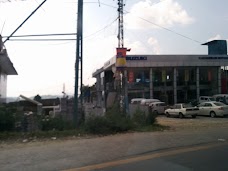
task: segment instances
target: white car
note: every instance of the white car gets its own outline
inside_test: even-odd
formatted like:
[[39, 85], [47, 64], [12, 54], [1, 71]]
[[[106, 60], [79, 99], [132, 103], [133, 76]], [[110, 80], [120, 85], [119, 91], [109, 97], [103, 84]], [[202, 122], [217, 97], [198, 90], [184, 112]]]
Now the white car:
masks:
[[187, 116], [192, 116], [190, 117], [195, 118], [199, 111], [199, 108], [197, 107], [192, 107], [186, 104], [180, 103], [179, 104], [175, 104], [172, 108], [168, 109], [165, 110], [165, 113], [167, 117], [171, 116], [171, 115], [175, 116], [179, 116], [179, 118], [183, 118]]
[[199, 109], [199, 115], [205, 115], [213, 117], [220, 116], [225, 117], [223, 116], [228, 115], [228, 105], [225, 104], [220, 102], [214, 101], [210, 102], [204, 102], [198, 105]]
[[149, 106], [151, 109], [153, 113], [158, 114], [164, 114], [165, 113], [165, 109], [167, 109], [167, 106], [165, 102], [153, 102], [149, 104]]
[[134, 98], [132, 99], [131, 100], [131, 104], [140, 104], [142, 100], [146, 99], [144, 98]]
[[201, 103], [211, 101], [216, 101], [214, 97], [210, 96], [200, 96], [199, 99], [199, 103]]
[[156, 99], [145, 99], [141, 100], [141, 103], [140, 104], [145, 106], [149, 106], [150, 103], [156, 102], [160, 102], [160, 100]]

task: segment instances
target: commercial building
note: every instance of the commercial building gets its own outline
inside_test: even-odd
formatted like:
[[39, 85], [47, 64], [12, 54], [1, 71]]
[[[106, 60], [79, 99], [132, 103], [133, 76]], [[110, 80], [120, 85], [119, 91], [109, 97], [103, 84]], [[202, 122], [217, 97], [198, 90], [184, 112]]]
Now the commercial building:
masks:
[[7, 76], [10, 75], [17, 75], [17, 72], [14, 67], [13, 64], [9, 58], [6, 50], [3, 45], [2, 38], [0, 34], [0, 103], [6, 103], [7, 91]]
[[[186, 102], [197, 99], [203, 95], [212, 95], [222, 93], [227, 93], [227, 68], [228, 64], [227, 45], [225, 40], [213, 40], [215, 41], [208, 42], [202, 45], [208, 45], [208, 55], [126, 55], [127, 67], [126, 66], [127, 77], [127, 82], [124, 86], [128, 98], [128, 102], [133, 98], [155, 98], [167, 102], [168, 104], [172, 104], [180, 102]], [[116, 90], [114, 72], [115, 72], [116, 56], [114, 56], [104, 64], [104, 66], [93, 73], [93, 75], [96, 79], [97, 100], [97, 104], [105, 109], [111, 104], [108, 102], [115, 98]]]

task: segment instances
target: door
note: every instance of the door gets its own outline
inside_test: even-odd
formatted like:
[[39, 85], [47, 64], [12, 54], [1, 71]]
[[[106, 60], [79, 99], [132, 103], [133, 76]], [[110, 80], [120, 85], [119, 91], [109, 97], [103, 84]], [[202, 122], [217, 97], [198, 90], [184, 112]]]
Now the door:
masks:
[[210, 115], [210, 113], [212, 105], [211, 103], [203, 103], [205, 104], [201, 107], [199, 107], [200, 113], [199, 111], [200, 115], [206, 115], [204, 116], [209, 115]]

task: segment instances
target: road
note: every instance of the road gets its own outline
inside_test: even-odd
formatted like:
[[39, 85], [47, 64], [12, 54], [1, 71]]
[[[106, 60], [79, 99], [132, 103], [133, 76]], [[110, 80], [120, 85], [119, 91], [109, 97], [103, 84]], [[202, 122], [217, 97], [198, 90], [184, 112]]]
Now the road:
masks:
[[162, 170], [185, 171], [195, 170], [206, 171], [227, 171], [228, 169], [227, 157], [228, 153], [228, 143], [221, 143], [207, 144], [193, 146], [182, 148], [176, 148], [169, 150], [161, 151], [149, 154], [146, 154], [125, 159], [94, 165], [68, 170], [71, 171], [86, 171], [90, 170], [103, 171], [145, 171], [158, 170], [158, 171]]
[[156, 152], [132, 157], [109, 162], [92, 165], [68, 170], [69, 171], [87, 171], [91, 170], [100, 171], [139, 171], [137, 170], [143, 171], [158, 170], [158, 171], [162, 170], [187, 171], [194, 170], [207, 171], [211, 171], [215, 170], [224, 171], [228, 170], [228, 165], [227, 160], [228, 154], [227, 149], [228, 151], [228, 143], [220, 142], [209, 144], [204, 144], [193, 146], [178, 148], [172, 148], [174, 149], [156, 151]]
[[170, 125], [172, 129], [161, 132], [137, 133], [133, 133], [119, 134], [111, 136], [88, 138], [73, 138], [66, 140], [54, 140], [37, 142], [6, 144], [2, 143], [0, 145], [0, 166], [1, 170], [65, 170], [83, 167], [127, 158], [131, 158], [136, 156], [163, 151], [168, 151], [177, 148], [188, 148], [191, 146], [198, 146], [208, 144], [214, 144], [228, 140], [228, 118], [206, 118], [202, 117], [195, 119], [161, 118], [158, 119], [160, 123]]

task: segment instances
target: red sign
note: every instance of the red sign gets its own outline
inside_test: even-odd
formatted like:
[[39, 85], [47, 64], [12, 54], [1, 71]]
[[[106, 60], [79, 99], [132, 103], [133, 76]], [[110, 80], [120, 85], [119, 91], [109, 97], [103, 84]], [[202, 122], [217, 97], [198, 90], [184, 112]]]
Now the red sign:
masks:
[[134, 72], [133, 71], [129, 71], [129, 78], [128, 79], [129, 83], [135, 82], [134, 81]]
[[126, 66], [126, 54], [127, 48], [116, 48], [117, 52], [116, 59], [116, 68], [118, 69], [127, 67]]

